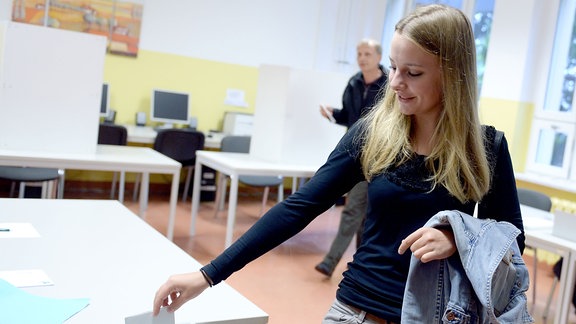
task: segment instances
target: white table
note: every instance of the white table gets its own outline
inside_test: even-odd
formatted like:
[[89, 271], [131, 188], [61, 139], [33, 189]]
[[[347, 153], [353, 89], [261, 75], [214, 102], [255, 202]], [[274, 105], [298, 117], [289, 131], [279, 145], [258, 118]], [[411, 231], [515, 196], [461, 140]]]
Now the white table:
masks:
[[[55, 282], [53, 286], [21, 288], [32, 294], [56, 298], [89, 298], [91, 304], [65, 322], [86, 324], [95, 323], [124, 323], [125, 317], [151, 311], [154, 295], [159, 286], [172, 274], [197, 270], [202, 265], [139, 218], [117, 201], [99, 200], [0, 199], [0, 223], [11, 222], [30, 222], [42, 237], [36, 238], [0, 238], [0, 271], [42, 269]], [[223, 282], [190, 301], [176, 312], [176, 323], [236, 323], [240, 324], [267, 323], [268, 315], [232, 288]]]
[[561, 272], [559, 297], [554, 323], [559, 324], [563, 324], [568, 322], [570, 307], [574, 285], [576, 281], [576, 242], [571, 241], [552, 235], [553, 214], [532, 207], [521, 205], [521, 209], [525, 227], [526, 245], [539, 249], [543, 249], [558, 254], [564, 258]]
[[[0, 165], [13, 166], [20, 166], [85, 170], [114, 171], [142, 173], [142, 184], [140, 188], [140, 216], [144, 219], [148, 200], [149, 178], [149, 173], [172, 174], [172, 180], [170, 202], [170, 211], [167, 237], [172, 240], [175, 221], [175, 216], [181, 167], [180, 163], [148, 147], [140, 147], [109, 145], [100, 144], [94, 153], [60, 153], [22, 150], [0, 150]], [[121, 179], [119, 192], [124, 193], [124, 179]]]
[[[251, 175], [274, 176], [280, 175], [285, 177], [302, 178], [312, 177], [319, 167], [316, 165], [303, 165], [287, 163], [279, 163], [267, 161], [254, 157], [246, 153], [237, 153], [206, 151], [197, 151], [192, 199], [192, 205], [190, 235], [194, 235], [200, 199], [200, 192], [202, 167], [207, 166], [230, 177], [231, 181], [230, 188], [228, 212], [225, 247], [230, 246], [232, 242], [236, 213], [239, 178], [240, 175]], [[296, 181], [293, 181], [293, 192], [296, 187]]]
[[[156, 130], [152, 127], [148, 126], [139, 126], [126, 124], [122, 126], [127, 128], [127, 140], [129, 143], [152, 144], [154, 143], [157, 134]], [[214, 134], [210, 133], [205, 135], [205, 148], [219, 149], [223, 134], [219, 133]]]

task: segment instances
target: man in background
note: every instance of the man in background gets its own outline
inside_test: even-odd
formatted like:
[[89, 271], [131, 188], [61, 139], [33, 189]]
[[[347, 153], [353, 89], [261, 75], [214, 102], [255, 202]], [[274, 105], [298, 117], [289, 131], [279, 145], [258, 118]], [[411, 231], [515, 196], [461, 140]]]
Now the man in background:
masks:
[[[349, 128], [362, 116], [374, 106], [379, 98], [383, 95], [385, 85], [387, 81], [387, 72], [380, 63], [382, 56], [382, 46], [377, 42], [370, 39], [364, 39], [357, 44], [357, 61], [360, 71], [351, 77], [345, 89], [342, 99], [342, 109], [322, 105], [319, 110], [323, 116], [331, 121]], [[367, 182], [365, 181], [355, 186], [347, 195], [346, 204], [342, 212], [338, 231], [329, 251], [322, 262], [314, 268], [319, 272], [330, 277], [349, 245], [353, 237], [357, 233], [356, 245], [360, 245], [363, 221], [365, 217], [367, 204]]]

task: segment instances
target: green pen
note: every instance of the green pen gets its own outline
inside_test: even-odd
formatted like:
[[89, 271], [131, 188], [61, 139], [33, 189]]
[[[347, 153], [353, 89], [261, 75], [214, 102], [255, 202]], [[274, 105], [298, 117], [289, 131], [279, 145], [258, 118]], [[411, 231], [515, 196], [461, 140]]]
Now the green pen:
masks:
[[8, 228], [0, 228], [0, 232], [8, 232], [11, 230]]

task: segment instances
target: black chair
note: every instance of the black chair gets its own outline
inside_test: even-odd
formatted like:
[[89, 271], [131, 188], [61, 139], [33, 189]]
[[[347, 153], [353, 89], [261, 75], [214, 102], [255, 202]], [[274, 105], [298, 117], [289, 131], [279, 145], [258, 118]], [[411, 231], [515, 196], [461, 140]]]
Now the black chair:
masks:
[[[101, 123], [99, 126], [98, 140], [98, 144], [117, 145], [127, 145], [127, 128], [123, 126], [107, 123]], [[116, 195], [115, 193], [116, 189], [116, 184], [118, 180], [118, 172], [114, 172], [113, 177], [111, 188], [110, 199], [114, 199]], [[125, 173], [122, 170], [120, 178], [120, 186], [119, 195], [119, 199], [122, 203], [124, 194], [123, 190], [124, 186]]]
[[14, 196], [16, 183], [19, 183], [19, 198], [24, 198], [25, 196], [26, 187], [35, 184], [40, 184], [42, 188], [40, 198], [50, 198], [55, 196], [59, 199], [63, 199], [65, 173], [64, 169], [38, 168], [26, 167], [0, 166], [0, 179], [12, 180], [10, 192], [10, 197]]
[[[551, 211], [552, 206], [552, 202], [550, 197], [543, 193], [534, 190], [522, 188], [517, 188], [518, 197], [520, 204], [546, 211]], [[532, 249], [534, 253], [533, 274], [534, 272], [532, 295], [532, 307], [534, 307], [536, 298], [536, 289], [537, 267], [538, 260], [537, 255], [537, 249], [533, 247], [527, 246], [525, 247]]]
[[[191, 178], [196, 160], [196, 151], [204, 149], [205, 137], [203, 133], [193, 129], [181, 128], [182, 129], [173, 128], [171, 129], [162, 129], [158, 131], [153, 147], [157, 151], [181, 163], [183, 168], [188, 170], [182, 196], [182, 201], [185, 202], [188, 194]], [[136, 198], [139, 179], [135, 187], [135, 196]]]
[[[261, 211], [261, 215], [264, 214], [266, 207], [266, 203], [268, 199], [269, 191], [271, 186], [278, 186], [278, 202], [283, 200], [283, 176], [250, 176], [246, 175], [239, 177], [238, 181], [243, 184], [258, 187], [264, 187]], [[245, 153], [249, 153], [251, 138], [250, 136], [226, 136], [222, 139], [220, 149], [222, 152]], [[216, 204], [216, 215], [221, 210], [223, 210], [226, 193], [226, 185], [227, 177], [219, 176], [219, 180], [217, 181]]]

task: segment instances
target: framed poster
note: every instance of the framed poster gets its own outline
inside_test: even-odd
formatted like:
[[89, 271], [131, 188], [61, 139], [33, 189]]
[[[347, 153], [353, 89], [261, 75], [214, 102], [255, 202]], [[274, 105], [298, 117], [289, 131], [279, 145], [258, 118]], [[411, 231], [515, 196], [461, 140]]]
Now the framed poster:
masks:
[[94, 34], [101, 35], [107, 37], [107, 51], [111, 53], [137, 57], [142, 22], [143, 4], [132, 2], [112, 0], [13, 0], [12, 21]]

